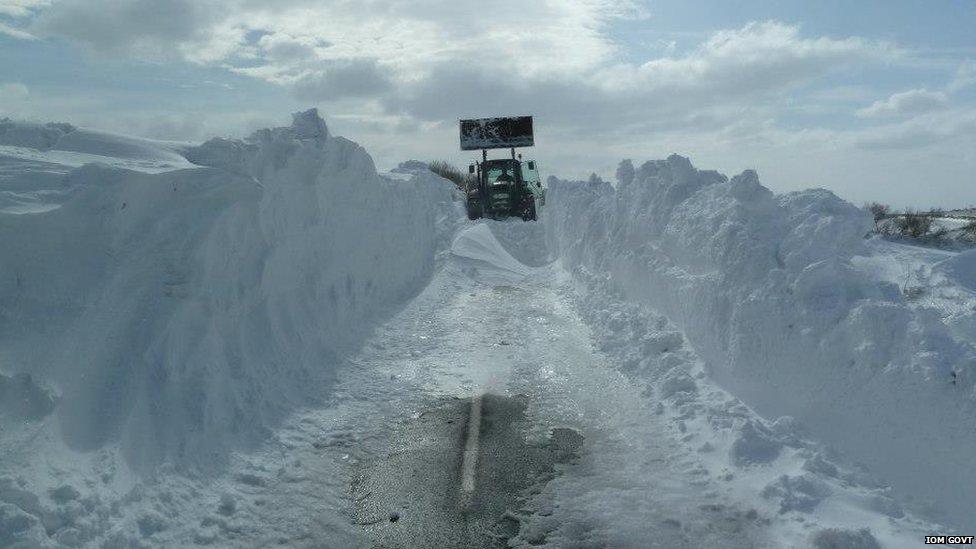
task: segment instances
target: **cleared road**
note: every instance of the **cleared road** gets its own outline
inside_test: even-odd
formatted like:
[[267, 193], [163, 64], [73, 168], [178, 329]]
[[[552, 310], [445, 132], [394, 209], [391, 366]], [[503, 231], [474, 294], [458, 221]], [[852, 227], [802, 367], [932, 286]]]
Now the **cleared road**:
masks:
[[[356, 501], [356, 518], [371, 538], [374, 548], [506, 547], [508, 539], [518, 532], [519, 523], [515, 516], [527, 491], [538, 489], [554, 476], [556, 463], [570, 461], [579, 449], [580, 436], [571, 431], [558, 429], [546, 444], [532, 445], [527, 443], [521, 427], [524, 422], [525, 398], [486, 395], [471, 399], [446, 399], [404, 426], [391, 443], [388, 454], [365, 464], [354, 482], [353, 495]], [[470, 445], [472, 433], [482, 442], [475, 448]], [[469, 477], [463, 464], [469, 464]]]

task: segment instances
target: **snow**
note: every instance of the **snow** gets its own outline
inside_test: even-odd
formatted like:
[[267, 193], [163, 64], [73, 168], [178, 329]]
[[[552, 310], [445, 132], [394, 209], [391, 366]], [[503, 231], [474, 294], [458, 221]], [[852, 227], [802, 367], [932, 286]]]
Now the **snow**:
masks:
[[[524, 505], [509, 516], [520, 525], [512, 547], [913, 547], [928, 533], [971, 530], [975, 475], [967, 466], [972, 453], [974, 293], [972, 255], [863, 238], [872, 223], [863, 212], [822, 189], [775, 196], [750, 171], [733, 178], [695, 168], [681, 156], [618, 169], [618, 183], [552, 181], [540, 222], [467, 220], [450, 184], [414, 161], [381, 176], [362, 147], [335, 135], [314, 110], [296, 114], [292, 126], [262, 130], [243, 140], [216, 138], [197, 146], [106, 135], [68, 126], [0, 122], [0, 232], [0, 319], [0, 545], [123, 547], [369, 546], [354, 517], [349, 488], [364, 462], [383, 456], [394, 432], [441, 400], [490, 392], [527, 398], [526, 437], [538, 442], [567, 427], [583, 436], [582, 455], [524, 495]], [[393, 510], [406, 523], [416, 509]]]
[[14, 122], [0, 118], [0, 214], [30, 215], [46, 213], [58, 209], [71, 193], [72, 188], [64, 184], [68, 174], [72, 169], [93, 164], [146, 173], [159, 173], [196, 168], [179, 152], [186, 145], [109, 134], [76, 128], [66, 124], [49, 124], [43, 125]]
[[976, 250], [972, 250], [958, 254], [950, 258], [944, 260], [935, 265], [935, 269], [945, 275], [948, 279], [962, 287], [974, 292], [976, 292]]
[[516, 284], [529, 276], [531, 271], [507, 252], [495, 237], [487, 225], [481, 224], [460, 233], [455, 239], [451, 248], [451, 254], [462, 269], [486, 283], [498, 285], [507, 284]]
[[970, 218], [959, 218], [944, 217], [940, 218], [936, 218], [934, 221], [938, 228], [942, 228], [949, 231], [953, 231], [961, 229], [973, 223], [974, 219]]
[[[754, 171], [728, 179], [718, 173], [695, 170], [687, 159], [674, 156], [645, 164], [615, 188], [607, 184], [553, 182], [545, 221], [549, 246], [571, 271], [583, 268], [608, 277], [613, 288], [629, 300], [668, 315], [708, 365], [709, 375], [765, 417], [791, 416], [814, 437], [836, 448], [846, 459], [861, 462], [883, 478], [921, 515], [971, 531], [976, 475], [968, 457], [976, 453], [976, 435], [968, 428], [974, 413], [973, 340], [954, 337], [948, 325], [929, 310], [910, 306], [895, 284], [870, 277], [858, 269], [854, 257], [869, 254], [864, 238], [872, 224], [865, 213], [822, 189], [775, 195], [760, 185]], [[746, 446], [767, 459], [773, 452], [752, 435]]]
[[[576, 308], [590, 327], [596, 344], [622, 376], [612, 385], [618, 393], [604, 398], [601, 405], [621, 400], [621, 387], [635, 386], [636, 399], [630, 406], [626, 447], [609, 449], [615, 465], [574, 478], [568, 474], [553, 484], [578, 483], [580, 495], [605, 490], [605, 486], [628, 486], [640, 493], [660, 495], [665, 488], [674, 491], [667, 499], [674, 515], [659, 517], [666, 525], [677, 522], [686, 538], [681, 542], [661, 546], [711, 546], [696, 535], [708, 535], [709, 521], [693, 526], [704, 508], [728, 524], [743, 528], [760, 523], [762, 535], [747, 539], [746, 546], [807, 546], [823, 532], [835, 531], [851, 535], [867, 526], [870, 539], [882, 542], [885, 547], [914, 547], [922, 533], [938, 529], [901, 510], [890, 491], [859, 466], [812, 439], [801, 423], [786, 415], [767, 420], [717, 384], [689, 341], [669, 319], [629, 300], [613, 287], [612, 276], [590, 272], [583, 266], [572, 273]], [[584, 498], [572, 504], [605, 516], [615, 529], [633, 534], [618, 541], [620, 546], [639, 546], [643, 540], [654, 538], [632, 526], [646, 519], [648, 502], [634, 508], [634, 495], [627, 495], [628, 506], [614, 503], [622, 498], [611, 492], [604, 498]], [[658, 459], [681, 464], [681, 472], [654, 474]], [[736, 538], [729, 531], [719, 529], [712, 545], [735, 546]], [[690, 491], [698, 496], [689, 500], [688, 487], [673, 482], [684, 475], [692, 478]], [[653, 415], [636, 415], [633, 408], [653, 409]], [[649, 426], [663, 424], [654, 434], [646, 431]]]
[[868, 255], [851, 258], [855, 267], [877, 281], [890, 283], [899, 287], [907, 305], [925, 314], [933, 314], [949, 327], [954, 337], [962, 342], [971, 344], [976, 333], [976, 294], [967, 276], [974, 271], [967, 261], [971, 261], [972, 251], [961, 252], [891, 241], [881, 238], [873, 238], [868, 241]]
[[186, 144], [150, 140], [76, 128], [67, 124], [50, 123], [45, 125], [16, 122], [0, 118], [0, 156], [6, 165], [13, 159], [37, 163], [46, 163], [58, 166], [78, 167], [91, 163], [99, 163], [149, 173], [157, 173], [194, 167], [180, 152]]

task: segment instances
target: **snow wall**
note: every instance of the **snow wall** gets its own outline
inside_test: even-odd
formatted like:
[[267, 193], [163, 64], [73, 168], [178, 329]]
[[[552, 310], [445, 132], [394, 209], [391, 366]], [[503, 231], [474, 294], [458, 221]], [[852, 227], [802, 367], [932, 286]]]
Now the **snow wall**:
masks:
[[648, 162], [636, 169], [628, 160], [619, 166], [617, 187], [601, 181], [568, 182], [551, 179], [545, 218], [548, 247], [569, 269], [610, 278], [612, 285], [626, 297], [666, 314], [683, 329], [720, 382], [766, 417], [793, 416], [811, 433], [854, 460], [864, 462], [934, 518], [960, 526], [976, 527], [971, 510], [976, 507], [976, 438], [972, 346], [952, 338], [937, 316], [907, 307], [897, 286], [873, 281], [851, 268], [850, 257], [863, 252], [864, 235], [872, 228], [870, 216], [824, 189], [776, 195], [761, 185], [752, 170], [730, 179], [716, 172], [696, 170], [686, 158], [672, 156], [666, 160]]
[[[204, 471], [219, 466], [228, 449], [261, 441], [280, 418], [294, 407], [325, 399], [342, 351], [358, 343], [377, 319], [423, 287], [434, 268], [436, 251], [447, 245], [454, 217], [450, 184], [432, 175], [394, 183], [379, 176], [368, 153], [351, 141], [331, 136], [315, 110], [296, 115], [293, 126], [260, 131], [244, 141], [216, 139], [182, 152], [197, 168], [150, 174], [93, 164], [69, 171], [56, 184], [64, 202], [54, 210], [31, 215], [0, 215], [0, 373], [54, 389], [61, 434], [70, 447], [86, 451], [116, 441], [135, 470], [148, 471], [164, 461]], [[69, 126], [24, 126], [8, 129], [16, 144], [41, 148], [76, 134]]]

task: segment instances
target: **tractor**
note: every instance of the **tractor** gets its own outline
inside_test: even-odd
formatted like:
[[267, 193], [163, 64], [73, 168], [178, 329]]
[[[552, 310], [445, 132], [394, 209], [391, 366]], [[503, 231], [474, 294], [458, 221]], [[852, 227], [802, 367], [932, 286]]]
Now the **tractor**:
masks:
[[[537, 219], [537, 204], [544, 205], [545, 191], [534, 160], [522, 160], [522, 155], [515, 152], [516, 147], [534, 146], [532, 117], [503, 117], [496, 118], [461, 120], [461, 150], [482, 150], [482, 160], [469, 165], [469, 172], [473, 177], [469, 179], [465, 189], [467, 216], [473, 220], [484, 217], [495, 219], [518, 217], [528, 221]], [[510, 158], [488, 159], [487, 149], [508, 148], [511, 154]]]

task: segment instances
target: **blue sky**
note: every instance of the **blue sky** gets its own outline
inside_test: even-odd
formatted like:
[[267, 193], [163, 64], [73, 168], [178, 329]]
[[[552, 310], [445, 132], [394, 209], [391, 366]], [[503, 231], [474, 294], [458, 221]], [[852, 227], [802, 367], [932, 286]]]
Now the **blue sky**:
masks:
[[[419, 0], [373, 0], [358, 2], [223, 0], [0, 0], [0, 115], [26, 119], [68, 121], [85, 126], [157, 138], [198, 141], [213, 135], [244, 135], [258, 127], [285, 122], [292, 111], [317, 105], [334, 131], [364, 144], [382, 169], [409, 158], [467, 160], [457, 149], [457, 117], [525, 113], [537, 115], [537, 155], [544, 172], [565, 177], [610, 176], [622, 157], [638, 162], [677, 153], [691, 157], [697, 166], [731, 173], [755, 167], [766, 185], [780, 192], [815, 186], [826, 187], [855, 202], [878, 200], [918, 207], [976, 205], [976, 2], [959, 0], [925, 2], [552, 0], [544, 3]], [[492, 23], [480, 18], [485, 11], [497, 15]]]

